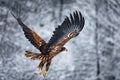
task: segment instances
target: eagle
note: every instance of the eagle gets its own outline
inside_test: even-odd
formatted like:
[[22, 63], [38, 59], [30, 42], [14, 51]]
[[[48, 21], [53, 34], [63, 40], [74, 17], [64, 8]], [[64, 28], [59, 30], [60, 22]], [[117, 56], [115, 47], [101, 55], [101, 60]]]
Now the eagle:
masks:
[[[68, 50], [63, 46], [69, 41], [69, 40], [77, 36], [78, 36], [78, 35], [83, 28], [85, 23], [85, 20], [80, 11], [75, 11], [71, 14], [70, 12], [70, 16], [66, 16], [63, 22], [62, 23], [62, 24], [55, 28], [55, 31], [54, 31], [52, 36], [48, 42], [47, 42], [41, 38], [38, 34], [24, 24], [19, 16], [15, 16], [15, 15], [12, 11], [11, 13], [21, 27], [23, 31], [26, 38], [30, 41], [33, 46], [37, 48], [40, 52], [41, 53], [37, 53], [29, 51], [25, 51], [25, 56], [33, 60], [40, 60], [39, 69], [40, 74], [44, 74], [43, 75], [45, 78], [48, 74], [48, 71], [51, 64], [52, 59], [61, 52], [66, 51]], [[44, 65], [46, 65], [45, 71], [43, 73], [42, 70]]]

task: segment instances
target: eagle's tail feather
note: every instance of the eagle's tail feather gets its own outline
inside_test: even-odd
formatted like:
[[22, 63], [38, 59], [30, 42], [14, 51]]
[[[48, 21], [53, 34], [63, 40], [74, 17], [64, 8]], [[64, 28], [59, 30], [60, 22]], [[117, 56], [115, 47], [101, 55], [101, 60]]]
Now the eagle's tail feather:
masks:
[[42, 54], [35, 53], [28, 51], [26, 51], [25, 56], [33, 60], [41, 60], [42, 59], [44, 55]]

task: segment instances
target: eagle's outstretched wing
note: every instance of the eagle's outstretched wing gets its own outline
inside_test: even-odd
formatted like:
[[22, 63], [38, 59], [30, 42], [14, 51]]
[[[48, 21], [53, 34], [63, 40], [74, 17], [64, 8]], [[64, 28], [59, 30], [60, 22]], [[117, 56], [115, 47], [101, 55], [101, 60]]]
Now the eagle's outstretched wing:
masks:
[[50, 50], [52, 50], [63, 47], [64, 44], [72, 38], [78, 35], [81, 30], [83, 29], [85, 21], [83, 15], [82, 17], [81, 13], [76, 11], [75, 13], [74, 11], [73, 16], [71, 13], [70, 15], [70, 20], [67, 16], [61, 25], [56, 28], [53, 35], [49, 41], [47, 45], [47, 48]]
[[16, 17], [11, 11], [11, 13], [15, 18], [18, 22], [24, 32], [25, 36], [31, 43], [32, 44], [38, 49], [41, 50], [41, 46], [45, 45], [46, 43], [42, 38], [29, 28], [23, 23], [19, 17]]

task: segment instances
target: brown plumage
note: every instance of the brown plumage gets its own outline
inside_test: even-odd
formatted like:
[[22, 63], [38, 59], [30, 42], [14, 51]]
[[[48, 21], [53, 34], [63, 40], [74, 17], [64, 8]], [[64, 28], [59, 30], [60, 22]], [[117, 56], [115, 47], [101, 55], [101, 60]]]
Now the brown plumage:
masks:
[[25, 56], [31, 58], [33, 60], [41, 60], [41, 61], [38, 67], [40, 68], [40, 74], [42, 74], [42, 69], [45, 63], [46, 65], [46, 70], [43, 75], [46, 76], [47, 76], [47, 72], [49, 69], [51, 62], [52, 58], [58, 54], [59, 53], [63, 51], [68, 50], [64, 47], [63, 47], [70, 39], [78, 35], [81, 30], [83, 29], [85, 21], [83, 15], [82, 17], [81, 13], [76, 11], [75, 13], [74, 11], [73, 15], [71, 14], [70, 13], [70, 18], [66, 17], [62, 24], [57, 27], [53, 33], [54, 33], [52, 37], [51, 38], [47, 44], [40, 36], [39, 36], [33, 31], [24, 24], [21, 20], [19, 16], [15, 16], [12, 12], [12, 14], [18, 22], [24, 32], [25, 37], [39, 50], [40, 50], [41, 53], [39, 54], [40, 53], [35, 53], [28, 51], [27, 50]]

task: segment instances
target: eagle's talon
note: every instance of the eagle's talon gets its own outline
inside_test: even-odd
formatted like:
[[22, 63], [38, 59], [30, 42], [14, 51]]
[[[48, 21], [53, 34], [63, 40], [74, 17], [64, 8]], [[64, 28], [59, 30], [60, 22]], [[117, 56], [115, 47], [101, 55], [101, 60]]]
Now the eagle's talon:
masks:
[[43, 75], [44, 77], [48, 76], [48, 72], [46, 70]]
[[40, 73], [41, 74], [42, 74], [42, 70], [41, 67], [39, 71]]

